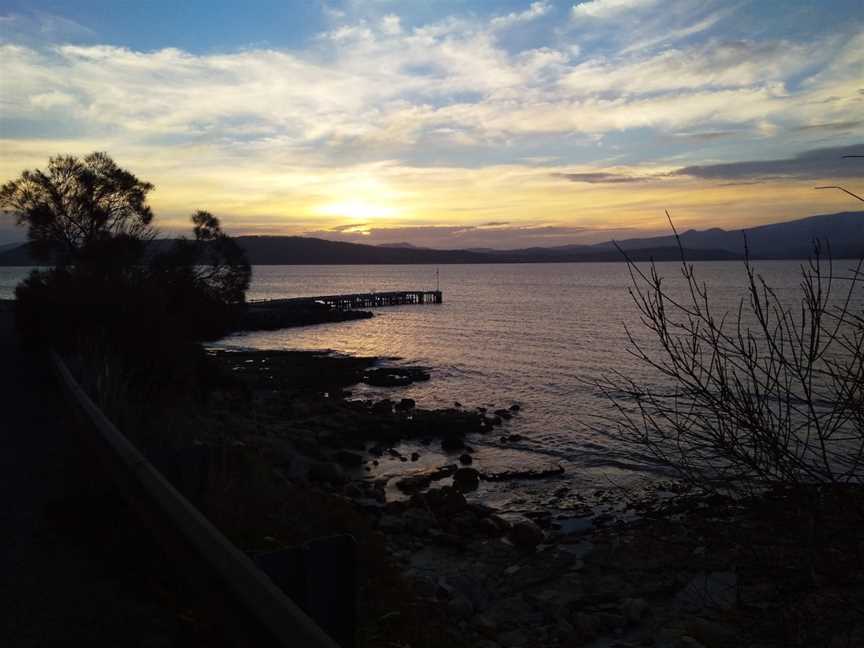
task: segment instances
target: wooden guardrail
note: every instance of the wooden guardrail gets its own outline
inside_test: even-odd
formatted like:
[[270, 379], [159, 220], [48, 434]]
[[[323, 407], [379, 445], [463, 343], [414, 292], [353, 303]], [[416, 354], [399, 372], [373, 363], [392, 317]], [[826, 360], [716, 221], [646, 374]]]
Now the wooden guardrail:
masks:
[[213, 601], [220, 614], [230, 617], [222, 621], [237, 633], [239, 646], [274, 646], [298, 648], [338, 648], [337, 644], [260, 570], [253, 561], [235, 546], [171, 485], [167, 480], [111, 422], [83, 390], [58, 354], [50, 350], [49, 359], [63, 393], [82, 419], [91, 445], [101, 457], [120, 491], [144, 519], [171, 556], [205, 582], [200, 589]]

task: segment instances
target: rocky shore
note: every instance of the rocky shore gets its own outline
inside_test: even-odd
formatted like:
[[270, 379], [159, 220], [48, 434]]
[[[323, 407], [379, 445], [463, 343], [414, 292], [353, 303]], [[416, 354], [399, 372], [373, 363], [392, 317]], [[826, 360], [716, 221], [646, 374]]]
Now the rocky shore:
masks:
[[[475, 646], [479, 648], [550, 646], [654, 646], [671, 648], [812, 645], [864, 645], [861, 610], [850, 603], [864, 593], [864, 577], [857, 557], [864, 548], [862, 534], [847, 530], [850, 511], [861, 511], [862, 494], [854, 489], [832, 492], [836, 514], [819, 524], [839, 532], [817, 549], [808, 538], [801, 491], [770, 491], [746, 501], [699, 493], [666, 482], [638, 492], [606, 491], [572, 492], [560, 470], [491, 473], [475, 460], [472, 444], [487, 434], [508, 438], [507, 421], [521, 413], [519, 403], [494, 409], [459, 407], [425, 411], [409, 399], [358, 399], [349, 391], [356, 383], [399, 387], [431, 376], [425, 367], [385, 367], [377, 360], [324, 353], [219, 351], [211, 354], [221, 371], [211, 397], [211, 411], [247, 474], [257, 474], [256, 506], [245, 505], [242, 521], [225, 514], [225, 497], [213, 505], [213, 515], [237, 531], [246, 547], [296, 541], [327, 532], [351, 532], [358, 540], [362, 565], [360, 645]], [[495, 510], [472, 497], [485, 481], [547, 479], [551, 498], [565, 502], [571, 514], [564, 520], [543, 509], [516, 515]], [[377, 468], [384, 462], [409, 467], [423, 462], [424, 446], [448, 457], [441, 464], [381, 477]], [[419, 449], [407, 456], [394, 447], [405, 438], [415, 440]], [[840, 636], [853, 643], [822, 642]]]

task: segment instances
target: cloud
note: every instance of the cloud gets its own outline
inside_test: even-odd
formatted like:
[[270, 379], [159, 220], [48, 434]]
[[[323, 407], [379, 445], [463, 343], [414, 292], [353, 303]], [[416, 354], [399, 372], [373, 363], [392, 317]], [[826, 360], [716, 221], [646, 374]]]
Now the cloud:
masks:
[[139, 138], [205, 138], [232, 147], [278, 142], [287, 149], [313, 150], [330, 159], [415, 157], [428, 150], [494, 149], [499, 156], [531, 149], [533, 135], [602, 135], [645, 127], [673, 133], [700, 127], [711, 133], [740, 125], [769, 137], [773, 127], [856, 121], [864, 100], [859, 93], [862, 37], [830, 36], [810, 42], [715, 40], [685, 47], [606, 56], [574, 54], [575, 42], [549, 40], [548, 45], [511, 51], [499, 41], [499, 26], [533, 20], [553, 10], [549, 2], [533, 2], [523, 11], [486, 19], [452, 17], [408, 29], [392, 13], [373, 23], [361, 20], [333, 28], [305, 50], [254, 49], [199, 55], [171, 48], [147, 52], [103, 45], [61, 45], [49, 48], [7, 43], [0, 45], [7, 98], [0, 107], [0, 119], [23, 122], [59, 121], [85, 134], [123, 132]]
[[591, 0], [573, 5], [572, 14], [574, 18], [586, 17], [604, 19], [609, 18], [625, 11], [645, 8], [655, 4], [657, 0]]
[[518, 12], [513, 12], [506, 15], [493, 17], [490, 22], [491, 29], [506, 29], [521, 23], [532, 21], [549, 13], [552, 9], [552, 5], [547, 1], [538, 1], [532, 3], [526, 11]]
[[644, 177], [623, 175], [605, 172], [591, 172], [589, 173], [553, 173], [551, 176], [568, 180], [572, 182], [595, 184], [611, 184], [641, 182], [645, 181], [649, 178]]
[[28, 13], [11, 13], [4, 15], [0, 15], [0, 42], [35, 45], [93, 40], [97, 35], [95, 31], [73, 20], [48, 12], [35, 11]]
[[843, 159], [843, 155], [864, 154], [864, 141], [860, 144], [841, 147], [825, 148], [807, 151], [790, 158], [755, 161], [746, 161], [708, 165], [689, 166], [674, 171], [672, 175], [689, 176], [713, 180], [751, 180], [779, 178], [791, 178], [813, 180], [832, 178], [864, 178], [864, 165], [853, 159]]

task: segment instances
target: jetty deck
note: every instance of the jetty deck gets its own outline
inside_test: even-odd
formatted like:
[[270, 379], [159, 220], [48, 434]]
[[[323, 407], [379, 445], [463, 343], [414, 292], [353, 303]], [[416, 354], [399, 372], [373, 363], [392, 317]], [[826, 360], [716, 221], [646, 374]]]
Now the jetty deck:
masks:
[[336, 310], [346, 310], [408, 305], [443, 304], [443, 295], [441, 290], [409, 290], [405, 291], [377, 292], [303, 297], [279, 299], [259, 300], [250, 300], [250, 305], [255, 306], [277, 307], [317, 303], [326, 305]]

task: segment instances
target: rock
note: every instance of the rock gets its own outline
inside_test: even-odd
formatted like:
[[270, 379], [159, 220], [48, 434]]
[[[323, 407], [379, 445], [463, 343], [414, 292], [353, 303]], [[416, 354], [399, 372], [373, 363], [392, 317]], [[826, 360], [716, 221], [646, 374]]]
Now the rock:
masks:
[[418, 494], [412, 497], [412, 504], [417, 497], [420, 505], [427, 505], [437, 516], [448, 515], [454, 515], [464, 510], [467, 506], [467, 502], [463, 494], [455, 488], [450, 486], [445, 486], [436, 489], [434, 488], [423, 494]]
[[377, 402], [373, 404], [371, 409], [373, 413], [378, 414], [392, 414], [394, 405], [390, 399], [384, 399], [384, 400]]
[[412, 462], [416, 462], [420, 457], [419, 453], [415, 451], [416, 452], [412, 452], [411, 456], [411, 460]]
[[529, 520], [520, 520], [514, 524], [510, 530], [508, 537], [511, 542], [517, 547], [523, 549], [532, 550], [545, 539], [545, 535], [541, 528], [533, 522]]
[[695, 576], [675, 597], [675, 608], [690, 612], [697, 612], [706, 608], [727, 610], [735, 606], [737, 598], [737, 586], [738, 580], [735, 572], [711, 572]]
[[490, 481], [502, 481], [524, 479], [538, 479], [559, 476], [565, 473], [562, 466], [557, 466], [553, 468], [537, 470], [532, 469], [526, 470], [506, 471], [498, 473], [483, 473], [483, 479]]
[[505, 409], [498, 409], [493, 412], [496, 416], [502, 418], [500, 419], [508, 420], [512, 418], [512, 414], [509, 410]]
[[512, 434], [500, 436], [500, 443], [512, 443], [521, 442], [526, 440], [526, 436], [516, 433]]
[[686, 623], [687, 634], [695, 639], [708, 648], [734, 648], [740, 644], [740, 639], [738, 634], [733, 627], [725, 624], [700, 618], [695, 618]]
[[386, 387], [406, 386], [417, 381], [425, 381], [430, 379], [429, 373], [420, 367], [386, 367], [367, 370], [364, 374], [363, 379], [364, 383], [375, 386]]
[[461, 464], [466, 465], [470, 465], [473, 463], [473, 459], [470, 454], [466, 453], [461, 454], [458, 459]]
[[466, 492], [476, 490], [479, 486], [479, 472], [475, 469], [467, 467], [463, 467], [456, 470], [453, 477], [453, 482], [455, 487], [462, 492]]
[[676, 648], [706, 648], [704, 645], [692, 637], [687, 635], [681, 635], [675, 647]]
[[595, 629], [598, 628], [603, 632], [607, 632], [624, 626], [626, 621], [624, 616], [610, 612], [604, 612], [600, 611], [594, 613], [592, 616]]
[[468, 619], [474, 614], [474, 606], [468, 598], [460, 594], [456, 594], [448, 603], [447, 607], [449, 615], [457, 619]]
[[390, 514], [386, 514], [381, 516], [378, 523], [379, 530], [387, 533], [402, 532], [405, 526], [403, 520], [398, 516]]
[[496, 537], [503, 534], [505, 532], [497, 526], [490, 518], [485, 518], [480, 520], [478, 527], [483, 534], [489, 537]]
[[455, 403], [454, 401], [454, 407], [458, 408], [462, 408], [463, 406], [460, 402], [456, 401]]
[[472, 626], [476, 629], [478, 633], [487, 638], [494, 639], [497, 633], [497, 625], [494, 620], [482, 614], [476, 614], [472, 620]]
[[368, 453], [376, 457], [382, 457], [384, 453], [384, 448], [379, 445], [376, 445], [369, 448]]
[[517, 412], [521, 410], [521, 408], [519, 404], [515, 404], [514, 402], [509, 408], [509, 410], [513, 412]]
[[342, 484], [346, 482], [346, 478], [344, 473], [338, 465], [332, 462], [322, 462], [314, 461], [309, 463], [307, 475], [311, 481], [326, 482], [337, 484]]
[[536, 645], [534, 641], [525, 630], [518, 629], [503, 633], [498, 636], [498, 642], [502, 645], [508, 648], [525, 648], [532, 645]]
[[345, 450], [338, 450], [332, 457], [340, 464], [346, 467], [355, 468], [363, 465], [364, 459], [362, 456], [356, 453]]
[[488, 518], [498, 529], [500, 533], [505, 533], [509, 531], [511, 527], [510, 522], [500, 516], [496, 514], [491, 514]]
[[634, 624], [638, 623], [649, 609], [644, 599], [638, 598], [625, 598], [620, 605], [621, 612], [629, 623]]
[[500, 648], [500, 644], [497, 643], [491, 640], [482, 639], [475, 644], [474, 643], [474, 648]]
[[451, 452], [461, 450], [465, 447], [463, 438], [459, 435], [454, 433], [448, 433], [441, 439], [441, 446], [444, 451]]
[[365, 496], [365, 493], [361, 487], [357, 483], [353, 482], [349, 482], [343, 489], [343, 494], [348, 497], [353, 498], [361, 498]]
[[433, 514], [427, 510], [419, 508], [414, 508], [407, 511], [403, 514], [402, 519], [409, 530], [416, 535], [425, 535], [433, 528], [437, 527], [437, 522]]
[[395, 409], [398, 411], [406, 411], [414, 409], [416, 407], [416, 403], [414, 399], [408, 398], [403, 398], [396, 404]]
[[396, 486], [402, 491], [408, 493], [416, 493], [426, 488], [433, 482], [450, 476], [457, 470], [457, 466], [454, 464], [442, 466], [430, 472], [424, 472], [404, 477], [396, 482]]

